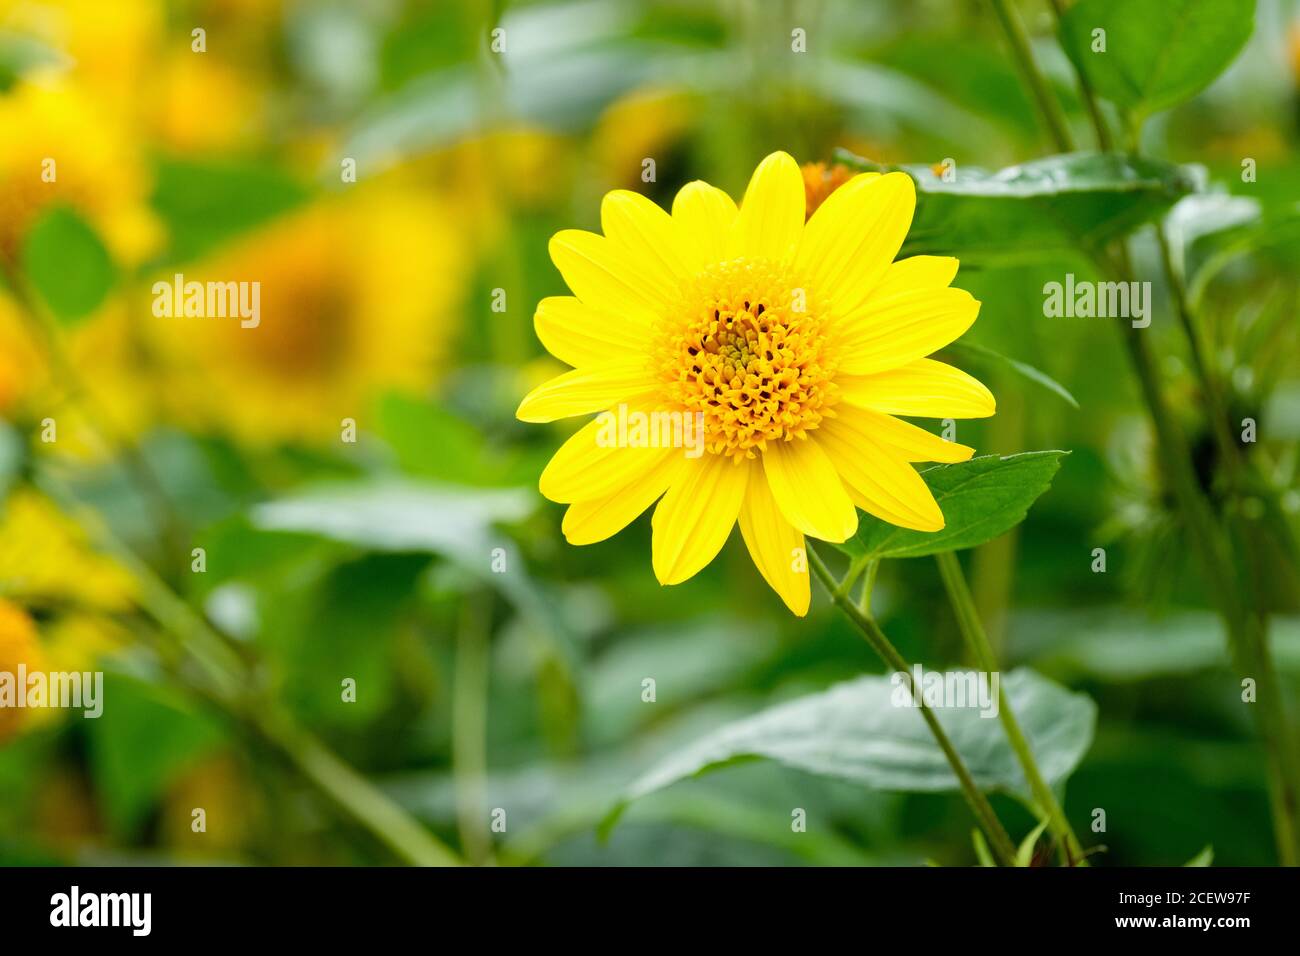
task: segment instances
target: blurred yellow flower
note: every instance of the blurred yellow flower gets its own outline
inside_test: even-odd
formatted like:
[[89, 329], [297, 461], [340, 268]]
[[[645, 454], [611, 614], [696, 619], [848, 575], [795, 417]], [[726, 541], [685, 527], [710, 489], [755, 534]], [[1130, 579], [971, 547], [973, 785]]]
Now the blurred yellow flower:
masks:
[[[42, 670], [44, 665], [34, 623], [24, 610], [11, 602], [0, 599], [0, 674], [6, 675], [6, 681], [16, 681], [20, 665], [29, 672]], [[13, 738], [34, 712], [24, 708], [0, 706], [0, 745]]]
[[110, 110], [119, 123], [133, 117], [142, 106], [141, 91], [155, 80], [157, 50], [164, 37], [166, 9], [160, 0], [41, 0], [0, 0], [0, 30], [37, 40], [56, 53], [56, 67], [67, 72], [69, 82], [93, 95], [98, 107]]
[[20, 488], [11, 493], [0, 508], [0, 595], [31, 605], [110, 613], [126, 611], [132, 607], [136, 591], [133, 580], [123, 567], [91, 549], [81, 528], [63, 514], [48, 498], [29, 488]]
[[[517, 411], [521, 420], [540, 423], [619, 408], [618, 421], [671, 422], [635, 431], [602, 414], [565, 442], [542, 473], [539, 487], [546, 498], [569, 505], [562, 528], [570, 543], [592, 543], [618, 532], [655, 501], [652, 555], [655, 574], [663, 585], [685, 581], [713, 560], [736, 523], [760, 572], [796, 615], [806, 613], [810, 593], [803, 535], [840, 543], [856, 532], [858, 507], [892, 524], [928, 532], [944, 527], [941, 511], [911, 461], [965, 461], [974, 450], [942, 439], [894, 416], [961, 418], [993, 415], [995, 399], [981, 383], [956, 368], [925, 357], [966, 332], [980, 307], [966, 291], [949, 287], [959, 265], [953, 258], [921, 256], [893, 262], [912, 221], [915, 187], [906, 174], [860, 174], [833, 192], [805, 225], [806, 184], [794, 159], [778, 151], [758, 165], [740, 208], [724, 192], [697, 180], [678, 192], [670, 215], [636, 192], [607, 193], [600, 211], [604, 236], [570, 229], [552, 237], [549, 253], [575, 296], [543, 299], [535, 316], [537, 334], [550, 353], [576, 368], [528, 393]], [[684, 440], [694, 425], [703, 431], [697, 448]]]
[[260, 94], [256, 86], [248, 82], [244, 73], [228, 63], [210, 55], [197, 55], [184, 48], [171, 51], [160, 64], [159, 77], [154, 90], [158, 102], [152, 116], [153, 131], [161, 143], [180, 152], [192, 152], [235, 149], [256, 130], [258, 113], [261, 107]]
[[12, 260], [18, 252], [22, 236], [43, 210], [57, 203], [70, 205], [94, 225], [117, 260], [136, 265], [156, 247], [161, 237], [160, 227], [147, 205], [149, 180], [138, 142], [79, 87], [51, 72], [42, 72], [24, 79], [0, 96], [0, 257]]
[[460, 247], [441, 206], [427, 194], [378, 186], [323, 201], [282, 217], [204, 263], [156, 277], [164, 286], [173, 286], [179, 273], [185, 282], [245, 283], [250, 296], [257, 289], [260, 314], [255, 323], [234, 318], [155, 316], [148, 320], [166, 367], [167, 395], [177, 416], [201, 427], [213, 427], [253, 443], [338, 441], [341, 419], [363, 420], [369, 398], [384, 389], [424, 390], [434, 383], [453, 334], [464, 269]]
[[0, 417], [13, 418], [20, 408], [24, 398], [29, 395], [43, 373], [43, 360], [24, 323], [19, 308], [8, 296], [0, 295]]
[[116, 295], [74, 329], [64, 332], [66, 354], [84, 392], [78, 395], [54, 373], [44, 341], [22, 315], [20, 304], [0, 293], [0, 416], [27, 428], [44, 432], [44, 421], [53, 421], [56, 441], [34, 445], [42, 453], [92, 462], [117, 453], [116, 441], [134, 441], [153, 422], [158, 399], [150, 376], [143, 371], [126, 298]]
[[845, 165], [838, 163], [829, 165], [821, 162], [803, 164], [801, 168], [805, 187], [806, 206], [805, 217], [810, 218], [833, 191], [848, 182], [853, 176], [853, 172]]
[[645, 159], [654, 159], [656, 181], [668, 175], [672, 152], [690, 131], [695, 118], [695, 111], [687, 94], [669, 89], [638, 89], [612, 103], [600, 118], [593, 132], [592, 151], [608, 182], [629, 187], [643, 183]]

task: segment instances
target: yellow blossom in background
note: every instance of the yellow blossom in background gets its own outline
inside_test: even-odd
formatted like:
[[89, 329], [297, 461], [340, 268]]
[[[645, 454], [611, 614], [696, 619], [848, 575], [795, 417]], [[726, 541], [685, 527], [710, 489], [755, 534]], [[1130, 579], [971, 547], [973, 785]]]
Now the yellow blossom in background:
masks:
[[69, 204], [95, 227], [116, 259], [125, 264], [137, 264], [155, 249], [161, 239], [160, 227], [147, 205], [149, 178], [139, 143], [80, 88], [53, 72], [42, 72], [21, 81], [0, 96], [0, 257], [12, 260], [19, 251], [22, 236], [43, 211], [55, 204]]
[[145, 103], [140, 92], [156, 81], [157, 52], [164, 39], [166, 4], [159, 0], [0, 0], [0, 30], [37, 40], [53, 52], [56, 66], [67, 73], [67, 81], [94, 96], [98, 109], [110, 111], [112, 121], [132, 123]]
[[534, 208], [558, 201], [567, 194], [575, 169], [568, 141], [558, 134], [531, 126], [517, 125], [470, 137], [392, 171], [398, 181], [426, 184], [444, 207], [446, 219], [456, 222], [466, 245], [472, 250], [486, 248], [499, 240], [517, 210]]
[[[636, 189], [643, 185], [643, 165], [646, 159], [655, 159], [657, 168], [693, 128], [696, 112], [688, 94], [673, 89], [639, 89], [618, 99], [605, 110], [593, 131], [592, 151], [606, 182]], [[656, 168], [656, 179], [665, 171]]]
[[[453, 337], [464, 268], [462, 251], [439, 203], [423, 193], [379, 186], [324, 200], [279, 218], [207, 261], [182, 269], [186, 282], [250, 283], [258, 283], [260, 317], [245, 324], [238, 318], [152, 315], [146, 320], [164, 366], [168, 394], [175, 416], [203, 428], [215, 428], [255, 444], [294, 440], [316, 445], [338, 440], [343, 417], [363, 422], [371, 398], [384, 389], [428, 390], [436, 380]], [[165, 286], [174, 283], [174, 271], [154, 277]]]
[[912, 461], [965, 461], [974, 449], [946, 441], [895, 416], [962, 418], [993, 415], [994, 397], [971, 375], [926, 357], [961, 336], [975, 320], [980, 304], [963, 290], [950, 288], [959, 262], [927, 255], [893, 262], [910, 227], [915, 205], [915, 186], [906, 174], [860, 174], [835, 190], [805, 224], [806, 186], [796, 161], [778, 151], [758, 165], [739, 209], [726, 193], [699, 181], [680, 190], [669, 214], [639, 194], [617, 190], [604, 197], [601, 235], [569, 229], [551, 239], [551, 257], [575, 296], [543, 299], [536, 314], [536, 331], [549, 352], [575, 368], [527, 394], [517, 412], [523, 421], [544, 422], [614, 409], [683, 415], [703, 421], [703, 454], [661, 443], [611, 441], [608, 420], [599, 416], [564, 443], [541, 475], [544, 496], [569, 505], [562, 528], [571, 544], [594, 543], [615, 534], [655, 502], [652, 555], [655, 574], [663, 585], [685, 581], [714, 559], [736, 523], [761, 574], [796, 614], [806, 614], [810, 595], [804, 535], [841, 543], [857, 531], [857, 507], [898, 526], [929, 532], [943, 528], [943, 515]]
[[158, 81], [153, 89], [157, 102], [151, 117], [153, 131], [159, 143], [183, 153], [233, 149], [242, 145], [258, 129], [262, 100], [259, 90], [249, 82], [245, 72], [211, 54], [195, 55], [186, 48], [169, 52], [160, 65]]
[[135, 324], [125, 296], [114, 295], [90, 317], [62, 334], [66, 356], [85, 392], [77, 395], [59, 375], [47, 352], [48, 338], [40, 334], [30, 317], [25, 318], [22, 305], [0, 292], [0, 416], [42, 433], [46, 419], [54, 422], [56, 441], [33, 444], [42, 453], [85, 461], [101, 461], [118, 453], [117, 443], [137, 440], [154, 421], [158, 399], [152, 378], [145, 373], [135, 338]]
[[132, 608], [136, 591], [133, 579], [120, 565], [94, 551], [81, 528], [64, 514], [45, 496], [28, 488], [19, 488], [11, 493], [0, 507], [0, 595], [29, 605], [60, 609], [66, 608], [107, 613], [124, 612]]
[[11, 419], [21, 411], [25, 401], [44, 374], [42, 357], [16, 303], [6, 295], [0, 295], [0, 417]]
[[855, 175], [848, 167], [838, 163], [829, 164], [818, 162], [804, 164], [801, 168], [804, 181], [806, 202], [806, 217], [811, 217], [834, 190], [848, 182]]
[[[19, 667], [23, 665], [29, 671], [43, 670], [44, 662], [33, 621], [22, 608], [6, 600], [0, 599], [0, 674], [11, 675], [8, 679], [16, 681]], [[0, 706], [0, 745], [13, 738], [30, 718], [34, 712], [25, 708]], [[19, 687], [17, 692], [23, 692], [23, 688]]]

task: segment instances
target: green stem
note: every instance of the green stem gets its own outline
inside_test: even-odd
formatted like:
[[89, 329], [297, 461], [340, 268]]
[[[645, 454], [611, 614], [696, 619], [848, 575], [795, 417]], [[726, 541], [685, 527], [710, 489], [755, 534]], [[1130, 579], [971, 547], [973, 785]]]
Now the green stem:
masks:
[[[1099, 148], [1104, 152], [1111, 152], [1114, 148], [1112, 136], [1101, 110], [1090, 80], [1084, 71], [1075, 70], [1081, 93], [1097, 138]], [[1063, 20], [1065, 9], [1063, 0], [1049, 0], [1055, 13], [1058, 24]]]
[[1032, 94], [1057, 150], [1061, 152], [1072, 152], [1075, 147], [1067, 122], [1059, 103], [1050, 89], [1034, 58], [1028, 37], [1016, 11], [1006, 0], [989, 0], [1011, 48], [1022, 77]]
[[[1289, 866], [1300, 864], [1300, 827], [1296, 824], [1300, 801], [1300, 771], [1280, 695], [1280, 689], [1268, 644], [1265, 624], [1242, 599], [1242, 586], [1251, 583], [1239, 573], [1231, 546], [1221, 530], [1194, 473], [1185, 440], [1160, 388], [1154, 359], [1141, 330], [1122, 324], [1123, 336], [1155, 429], [1161, 467], [1179, 504], [1193, 544], [1192, 550], [1226, 627], [1238, 673], [1255, 679], [1258, 692], [1256, 716], [1266, 748], [1270, 795], [1280, 861]], [[1124, 253], [1117, 275], [1124, 281], [1133, 281], [1133, 273]]]
[[254, 694], [255, 679], [237, 653], [217, 631], [109, 530], [93, 511], [75, 505], [75, 499], [48, 476], [40, 486], [68, 510], [97, 545], [130, 572], [141, 587], [137, 602], [203, 671], [210, 686], [206, 697], [224, 710], [231, 718], [250, 728], [291, 763], [318, 792], [407, 863], [422, 866], [458, 865], [457, 857], [391, 799], [345, 763], [314, 736], [301, 729], [271, 701]]
[[[999, 717], [1009, 742], [1022, 768], [1036, 803], [1049, 822], [1049, 827], [1063, 849], [1069, 865], [1088, 866], [1083, 850], [1050, 786], [1044, 779], [1003, 688], [999, 684]], [[981, 622], [957, 556], [952, 552], [942, 552], [935, 556], [942, 579], [962, 634], [977, 666], [990, 675], [999, 672], [998, 662]]]
[[486, 787], [487, 766], [486, 754], [487, 700], [489, 685], [488, 607], [480, 594], [470, 594], [464, 600], [460, 627], [457, 636], [453, 689], [452, 760], [456, 794], [458, 826], [462, 851], [471, 865], [483, 865], [490, 860], [491, 849], [487, 826]]
[[343, 813], [366, 828], [398, 858], [414, 866], [442, 867], [459, 865], [459, 861], [453, 852], [434, 837], [390, 798], [339, 758], [314, 736], [302, 730], [286, 718], [276, 720], [268, 717], [253, 724], [263, 738], [281, 752], [306, 780]]
[[43, 346], [54, 377], [62, 381], [66, 398], [78, 407], [108, 454], [117, 454], [128, 478], [146, 506], [152, 508], [160, 518], [159, 539], [168, 556], [168, 566], [172, 568], [184, 551], [186, 537], [182, 521], [159, 477], [141, 450], [93, 396], [68, 352], [62, 329], [27, 286], [25, 278], [10, 269], [6, 274], [8, 287], [39, 346]]
[[859, 607], [864, 614], [871, 615], [871, 600], [880, 565], [880, 559], [872, 559], [867, 566], [859, 601]]
[[[1252, 588], [1250, 577], [1240, 573], [1231, 538], [1220, 528], [1192, 467], [1189, 448], [1161, 392], [1155, 362], [1142, 332], [1126, 322], [1122, 327], [1123, 337], [1155, 430], [1161, 468], [1174, 493], [1188, 527], [1195, 558], [1228, 630], [1229, 646], [1239, 673], [1255, 677], [1258, 694], [1257, 720], [1266, 750], [1270, 799], [1280, 860], [1285, 866], [1300, 863], [1300, 826], [1296, 823], [1300, 799], [1300, 769], [1283, 708], [1276, 674], [1268, 645], [1266, 623], [1242, 598], [1242, 591]], [[1108, 267], [1126, 282], [1135, 278], [1126, 247], [1120, 242], [1113, 257], [1100, 257], [1103, 270]], [[1091, 88], [1080, 74], [1080, 85], [1092, 116], [1099, 144], [1110, 140]], [[1126, 133], [1127, 147], [1136, 152], [1141, 128], [1135, 117], [1129, 115]], [[1044, 84], [1033, 63], [1020, 59], [1034, 71], [1026, 79], [1036, 92]], [[1009, 17], [1000, 18], [1015, 48], [1015, 22]], [[998, 6], [1006, 7], [1002, 0], [993, 0]], [[1190, 312], [1179, 317], [1190, 321]]]
[[[1016, 850], [1004, 828], [933, 712], [924, 702], [918, 690], [913, 687], [912, 692], [919, 711], [955, 774], [966, 800], [989, 840], [994, 854], [1003, 866], [1014, 866]], [[905, 675], [910, 689], [912, 668], [883, 632], [873, 618], [866, 614], [841, 591], [840, 585], [814, 550], [809, 546], [807, 553], [811, 569], [829, 593], [833, 601], [858, 629], [873, 649], [894, 671]]]

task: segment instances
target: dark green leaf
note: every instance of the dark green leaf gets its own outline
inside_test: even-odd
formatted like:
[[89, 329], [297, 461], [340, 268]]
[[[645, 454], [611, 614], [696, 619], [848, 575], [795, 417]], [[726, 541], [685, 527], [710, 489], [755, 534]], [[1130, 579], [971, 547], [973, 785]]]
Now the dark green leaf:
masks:
[[984, 359], [1010, 369], [1028, 380], [1041, 386], [1060, 397], [1074, 408], [1079, 409], [1079, 403], [1071, 393], [1061, 384], [1034, 366], [1006, 356], [999, 352], [970, 342], [954, 342], [944, 349], [949, 352], [973, 357], [977, 360]]
[[25, 275], [32, 286], [56, 317], [63, 322], [71, 322], [86, 316], [100, 304], [115, 282], [115, 270], [110, 256], [96, 232], [76, 212], [65, 206], [55, 206], [47, 211], [31, 226], [24, 239], [22, 258]]
[[141, 824], [151, 808], [178, 776], [196, 765], [223, 742], [222, 728], [206, 715], [196, 712], [177, 692], [116, 673], [104, 676], [103, 692], [105, 715], [99, 719], [87, 720], [93, 774], [109, 820], [117, 832], [126, 836]]
[[956, 464], [934, 466], [921, 473], [945, 516], [945, 527], [936, 533], [921, 532], [900, 528], [864, 513], [860, 517], [857, 539], [864, 553], [877, 558], [916, 557], [975, 547], [1003, 534], [1022, 521], [1033, 502], [1046, 491], [1067, 452], [1054, 450], [1023, 453], [1004, 457], [984, 456]]
[[976, 167], [956, 166], [945, 180], [945, 171], [925, 166], [882, 167], [842, 149], [835, 152], [836, 160], [858, 170], [902, 170], [914, 178], [918, 193], [917, 215], [900, 255], [929, 254], [954, 255], [968, 262], [1039, 258], [1082, 245], [1091, 249], [1125, 234], [1157, 216], [1197, 185], [1190, 170], [1157, 160], [1101, 153], [1076, 153], [1053, 156], [992, 172]]
[[1212, 866], [1214, 857], [1213, 844], [1207, 844], [1196, 856], [1183, 865], [1185, 867], [1191, 867], [1195, 868]]
[[248, 164], [183, 160], [164, 160], [159, 165], [152, 203], [167, 225], [173, 246], [167, 262], [185, 261], [201, 255], [217, 245], [263, 223], [301, 203], [309, 193], [295, 178], [272, 167]]
[[438, 553], [458, 561], [466, 560], [469, 553], [486, 568], [490, 559], [487, 548], [493, 523], [520, 521], [532, 511], [533, 497], [522, 490], [479, 490], [394, 480], [321, 487], [255, 507], [250, 520], [260, 530], [308, 533], [377, 551]]
[[[1234, 60], [1253, 32], [1255, 0], [1080, 0], [1063, 16], [1060, 41], [1077, 68], [1085, 72], [1095, 90], [1124, 110], [1139, 117], [1168, 108], [1202, 90]], [[1099, 49], [1103, 38], [1096, 30], [1104, 30], [1104, 53]]]
[[[671, 755], [631, 785], [606, 821], [606, 831], [630, 802], [685, 779], [744, 759], [765, 758], [817, 775], [847, 780], [885, 791], [940, 792], [958, 790], [958, 781], [918, 711], [899, 702], [907, 693], [888, 676], [871, 675], [837, 685], [826, 691], [792, 700], [726, 726]], [[1074, 770], [1091, 743], [1097, 709], [1089, 697], [1071, 692], [1027, 669], [1002, 674], [1002, 689], [1020, 721], [1048, 784], [1059, 785]], [[1029, 790], [1018, 761], [1007, 742], [999, 720], [976, 707], [935, 708], [937, 716], [980, 789], [1005, 791], [1030, 800]]]

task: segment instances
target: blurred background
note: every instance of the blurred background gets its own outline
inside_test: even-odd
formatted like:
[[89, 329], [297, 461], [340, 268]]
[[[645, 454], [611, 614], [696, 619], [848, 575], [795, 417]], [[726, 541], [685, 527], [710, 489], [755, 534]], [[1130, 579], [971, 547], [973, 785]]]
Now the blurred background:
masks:
[[[536, 477], [574, 423], [526, 427], [513, 419], [521, 395], [560, 370], [531, 331], [536, 301], [566, 291], [545, 250], [558, 228], [598, 228], [600, 197], [612, 187], [638, 190], [667, 205], [680, 185], [701, 177], [739, 196], [756, 161], [779, 148], [833, 176], [837, 147], [881, 163], [1002, 167], [1053, 153], [986, 3], [969, 0], [907, 2], [627, 0], [560, 2], [203, 0], [0, 0], [0, 664], [106, 672], [104, 717], [49, 710], [0, 715], [0, 863], [387, 864], [403, 856], [349, 812], [339, 792], [394, 802], [469, 862], [511, 864], [972, 864], [971, 817], [957, 795], [883, 793], [768, 762], [741, 762], [637, 800], [604, 841], [596, 825], [630, 782], [665, 755], [736, 718], [883, 666], [817, 591], [809, 618], [793, 619], [756, 573], [737, 536], [702, 574], [666, 592], [651, 573], [648, 516], [602, 544], [574, 549], [560, 535], [562, 508], [539, 498]], [[959, 426], [979, 454], [1062, 447], [1073, 453], [1022, 527], [964, 557], [977, 604], [1006, 662], [1033, 668], [1097, 702], [1096, 732], [1066, 791], [1065, 809], [1099, 865], [1180, 865], [1212, 845], [1216, 865], [1275, 863], [1260, 749], [1158, 470], [1132, 376], [1110, 321], [1044, 318], [1041, 289], [1073, 265], [1050, 255], [966, 260], [956, 282], [985, 303], [968, 340], [1039, 368], [1066, 387], [1079, 408], [995, 363], [962, 362], [998, 395], [998, 416]], [[1185, 235], [1192, 286], [1232, 375], [1231, 408], [1261, 422], [1260, 455], [1295, 490], [1300, 414], [1296, 311], [1300, 252], [1300, 4], [1260, 0], [1248, 49], [1209, 89], [1147, 125], [1144, 153], [1198, 168], [1245, 230]], [[906, 656], [937, 668], [961, 662], [960, 639], [932, 561], [885, 563], [872, 606]], [[261, 281], [261, 324], [156, 315], [152, 285], [175, 276]], [[1265, 560], [1260, 600], [1268, 602], [1278, 663], [1290, 693], [1300, 677], [1299, 587], [1284, 563]], [[1047, 1], [1017, 4], [1071, 125], [1086, 142], [1087, 119]], [[1215, 451], [1171, 321], [1150, 330], [1179, 415], [1211, 474]], [[1000, 795], [994, 802], [1014, 836], [1035, 822], [1021, 804]], [[1154, 246], [1137, 242], [1138, 270], [1153, 276]], [[808, 833], [791, 832], [791, 807], [807, 809]], [[793, 29], [806, 31], [807, 54], [791, 55]], [[1106, 809], [1107, 832], [1090, 832], [1094, 808]], [[1241, 181], [1244, 157], [1258, 161], [1257, 181]]]

